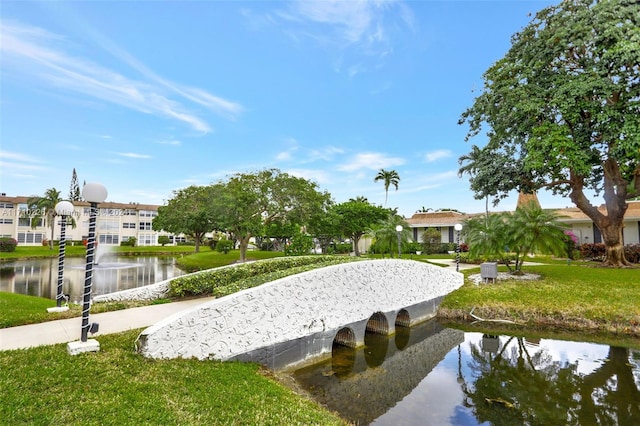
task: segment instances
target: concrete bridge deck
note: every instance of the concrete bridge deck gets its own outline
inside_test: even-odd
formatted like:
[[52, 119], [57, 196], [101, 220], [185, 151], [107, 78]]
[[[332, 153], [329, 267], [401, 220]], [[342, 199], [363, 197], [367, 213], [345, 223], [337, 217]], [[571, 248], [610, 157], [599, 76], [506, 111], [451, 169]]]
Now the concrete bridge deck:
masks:
[[442, 297], [463, 285], [463, 275], [450, 269], [410, 260], [382, 259], [335, 265], [284, 278], [221, 298], [182, 312], [157, 323], [142, 332], [137, 342], [139, 351], [145, 356], [156, 358], [238, 359], [255, 361], [270, 365], [275, 357], [282, 357], [300, 362], [330, 354], [334, 342], [349, 346], [362, 346], [366, 332], [393, 334], [397, 325], [407, 326], [432, 318]]

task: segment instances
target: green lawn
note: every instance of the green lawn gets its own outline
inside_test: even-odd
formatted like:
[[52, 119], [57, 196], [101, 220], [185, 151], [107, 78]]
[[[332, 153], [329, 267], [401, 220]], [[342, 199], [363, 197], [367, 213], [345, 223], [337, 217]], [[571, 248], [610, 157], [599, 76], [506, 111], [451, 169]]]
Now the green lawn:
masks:
[[[149, 360], [137, 354], [133, 347], [138, 330], [100, 337], [100, 352], [69, 356], [64, 344], [21, 350], [0, 352], [0, 375], [3, 379], [0, 389], [0, 418], [8, 424], [151, 424], [248, 424], [345, 424], [342, 420], [278, 383], [273, 376], [254, 364], [189, 360]], [[535, 261], [548, 263], [541, 266], [525, 266], [524, 271], [540, 274], [542, 278], [537, 281], [512, 280], [478, 286], [470, 282], [448, 295], [442, 303], [439, 313], [444, 320], [470, 320], [468, 314], [473, 308], [474, 314], [485, 319], [503, 319], [517, 322], [516, 332], [530, 334], [542, 329], [592, 331], [603, 341], [609, 336], [629, 337], [637, 343], [640, 331], [640, 269], [601, 269], [585, 263], [536, 258]], [[50, 300], [0, 293], [0, 312], [33, 312], [27, 315], [51, 315], [42, 312], [55, 303]], [[196, 267], [204, 269], [237, 260], [237, 252], [226, 255], [204, 250], [199, 254], [185, 257]], [[480, 326], [485, 330], [500, 330], [500, 324], [485, 322]], [[467, 276], [480, 270], [476, 268], [464, 272]], [[251, 252], [249, 258], [258, 258], [260, 252]]]
[[[109, 250], [116, 254], [127, 255], [163, 255], [190, 254], [194, 253], [194, 246], [142, 246], [138, 247], [120, 246], [109, 246]], [[52, 250], [47, 246], [17, 246], [15, 252], [0, 252], [0, 261], [4, 260], [27, 259], [53, 257], [58, 257], [59, 251], [59, 246], [54, 246]], [[82, 257], [86, 255], [86, 247], [82, 245], [65, 245], [65, 256]], [[203, 249], [210, 250], [206, 245]]]
[[133, 344], [140, 330], [134, 331], [100, 337], [101, 351], [71, 356], [66, 353], [66, 345], [43, 346], [31, 349], [0, 352], [0, 375], [2, 382], [0, 389], [0, 417], [6, 425], [30, 424], [143, 425], [147, 424], [168, 425], [342, 425], [346, 423], [308, 399], [300, 396], [276, 381], [271, 374], [254, 364], [247, 363], [188, 360], [153, 360], [144, 358], [133, 350]]
[[[516, 280], [500, 281], [496, 284], [484, 284], [476, 285], [466, 279], [463, 287], [449, 294], [441, 304], [439, 314], [442, 318], [460, 320], [470, 320], [468, 313], [474, 308], [474, 315], [484, 319], [498, 319], [514, 321], [528, 328], [539, 329], [573, 330], [633, 337], [640, 338], [640, 269], [636, 268], [613, 269], [596, 267], [583, 263], [573, 263], [569, 266], [566, 261], [542, 266], [525, 266], [522, 271], [539, 274], [542, 279], [534, 281], [526, 281]], [[479, 270], [465, 271], [465, 276], [479, 272]]]

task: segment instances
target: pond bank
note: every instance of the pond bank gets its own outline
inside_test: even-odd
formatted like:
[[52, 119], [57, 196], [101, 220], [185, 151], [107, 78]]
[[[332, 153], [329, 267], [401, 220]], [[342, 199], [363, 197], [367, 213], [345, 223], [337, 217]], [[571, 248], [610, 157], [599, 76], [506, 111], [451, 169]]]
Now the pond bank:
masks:
[[497, 328], [510, 331], [518, 330], [538, 332], [578, 332], [588, 335], [632, 341], [640, 337], [640, 307], [637, 302], [640, 298], [640, 268], [621, 269], [597, 268], [579, 265], [555, 265], [528, 266], [524, 272], [540, 276], [538, 280], [519, 280], [515, 277], [492, 284], [477, 283], [468, 273], [463, 287], [449, 294], [440, 306], [437, 317], [442, 321], [455, 323], [464, 327], [474, 322], [477, 327]]

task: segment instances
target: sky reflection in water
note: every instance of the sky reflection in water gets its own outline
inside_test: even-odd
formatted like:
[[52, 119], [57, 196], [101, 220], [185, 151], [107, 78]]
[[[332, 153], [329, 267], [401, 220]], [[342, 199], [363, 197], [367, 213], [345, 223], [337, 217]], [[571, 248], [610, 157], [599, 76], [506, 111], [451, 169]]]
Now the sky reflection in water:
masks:
[[[530, 339], [507, 336], [487, 336], [480, 333], [465, 333], [432, 325], [420, 341], [413, 340], [404, 348], [398, 349], [393, 336], [387, 340], [386, 358], [375, 367], [370, 361], [364, 362], [365, 355], [354, 354], [351, 368], [334, 371], [331, 360], [299, 370], [293, 376], [321, 402], [351, 421], [361, 424], [395, 425], [576, 424], [630, 424], [640, 418], [640, 351], [588, 343], [542, 339]], [[407, 369], [416, 372], [413, 377], [409, 377]], [[411, 334], [422, 332], [411, 328]], [[386, 353], [374, 348], [373, 352]]]

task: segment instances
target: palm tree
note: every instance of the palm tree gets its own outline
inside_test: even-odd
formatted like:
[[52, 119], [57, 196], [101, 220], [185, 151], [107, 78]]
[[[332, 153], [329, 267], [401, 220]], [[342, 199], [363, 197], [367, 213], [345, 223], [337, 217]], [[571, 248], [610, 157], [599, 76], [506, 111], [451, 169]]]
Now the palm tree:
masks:
[[374, 179], [374, 182], [381, 180], [384, 182], [385, 194], [385, 207], [387, 202], [389, 186], [393, 185], [397, 192], [400, 178], [398, 174], [394, 169], [389, 171], [382, 169], [380, 170]]
[[[383, 222], [369, 230], [367, 234], [375, 239], [375, 244], [380, 252], [392, 254], [397, 253], [398, 241], [398, 237], [400, 237], [400, 244], [403, 245], [409, 241], [410, 241], [410, 228], [408, 223], [399, 215], [392, 214]], [[401, 225], [403, 229], [399, 236], [396, 230], [397, 225]]]
[[[565, 225], [558, 221], [559, 216], [552, 212], [546, 211], [532, 203], [518, 208], [514, 213], [497, 213], [489, 215], [486, 219], [474, 218], [466, 221], [464, 227], [465, 241], [469, 246], [470, 257], [482, 256], [501, 260], [513, 274], [521, 274], [522, 264], [526, 255], [532, 252], [559, 254], [565, 252], [565, 238], [564, 231]], [[515, 254], [515, 268], [511, 269], [510, 258]]]
[[[468, 174], [472, 179], [480, 173], [482, 169], [481, 160], [482, 162], [482, 151], [477, 145], [472, 145], [472, 149], [470, 153], [459, 157], [458, 162], [460, 166], [458, 173], [458, 177], [462, 177], [463, 174]], [[485, 212], [487, 219], [489, 215], [489, 195], [485, 193]]]
[[[30, 210], [38, 210], [42, 216], [46, 217], [47, 223], [51, 230], [51, 237], [49, 240], [49, 248], [53, 250], [53, 244], [55, 221], [56, 212], [55, 207], [58, 202], [63, 201], [60, 197], [60, 192], [54, 188], [51, 188], [46, 190], [43, 197], [36, 196], [29, 198], [27, 202]], [[40, 221], [32, 220], [31, 225], [34, 229], [40, 222]]]

